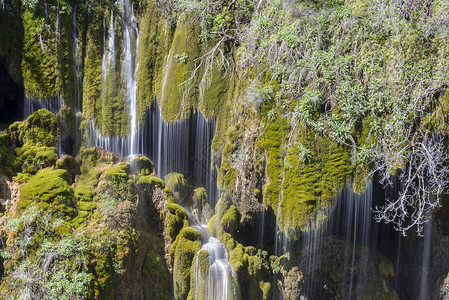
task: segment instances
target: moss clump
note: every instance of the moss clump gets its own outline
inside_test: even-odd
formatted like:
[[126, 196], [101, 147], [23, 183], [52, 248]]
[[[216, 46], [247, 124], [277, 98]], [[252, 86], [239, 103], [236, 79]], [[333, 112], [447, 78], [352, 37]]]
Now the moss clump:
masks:
[[176, 300], [186, 299], [190, 290], [190, 279], [194, 256], [201, 249], [201, 235], [195, 228], [187, 227], [182, 229], [179, 235], [179, 240], [177, 243], [174, 258], [173, 281], [174, 279], [174, 295]]
[[74, 157], [73, 157], [69, 155], [62, 155], [56, 162], [56, 168], [61, 169], [63, 169], [67, 171], [71, 174], [73, 179], [74, 179], [75, 175], [79, 175], [80, 173], [80, 168]]
[[165, 186], [165, 184], [163, 180], [155, 176], [150, 175], [146, 175], [144, 176], [139, 176], [139, 184], [146, 184], [158, 186], [164, 188]]
[[238, 212], [237, 208], [233, 205], [231, 205], [221, 219], [220, 224], [224, 231], [230, 233], [231, 235], [235, 235], [235, 234], [238, 230], [240, 218], [239, 210]]
[[58, 138], [59, 130], [59, 126], [55, 115], [47, 110], [45, 109], [40, 109], [28, 117], [24, 125], [20, 130], [20, 140], [23, 144], [30, 143], [34, 144], [36, 146], [45, 146], [50, 147], [56, 145]]
[[71, 175], [65, 170], [55, 170], [47, 168], [39, 171], [29, 179], [28, 183], [22, 184], [20, 187], [20, 200], [17, 208], [18, 211], [22, 210], [32, 201], [37, 201], [41, 207], [46, 208], [52, 207], [71, 215], [75, 214], [76, 210], [72, 208], [75, 206], [73, 201], [74, 197], [74, 193], [72, 187], [70, 186], [71, 180]]
[[190, 189], [184, 177], [182, 174], [173, 172], [174, 173], [170, 173], [165, 176], [165, 182], [167, 186], [171, 189], [176, 202], [181, 204], [184, 205], [189, 206], [192, 204], [192, 200], [190, 196]]
[[132, 173], [134, 174], [141, 175], [150, 175], [155, 174], [154, 166], [151, 160], [144, 156], [142, 156], [138, 155], [133, 157], [130, 163]]
[[16, 164], [19, 169], [21, 167], [23, 172], [28, 173], [35, 174], [37, 170], [43, 167], [49, 167], [55, 165], [58, 158], [55, 147], [37, 147], [31, 144], [27, 143], [22, 147], [16, 149], [17, 157]]
[[183, 228], [189, 225], [188, 217], [187, 213], [183, 207], [177, 204], [173, 203], [168, 203], [167, 206], [167, 213], [166, 217], [167, 225], [167, 232], [173, 240], [174, 239], [175, 239], [181, 230]]
[[130, 169], [130, 168], [129, 164], [125, 163], [119, 163], [121, 164], [111, 166], [106, 170], [104, 174], [106, 179], [111, 179], [116, 178], [127, 179], [129, 178], [128, 173]]

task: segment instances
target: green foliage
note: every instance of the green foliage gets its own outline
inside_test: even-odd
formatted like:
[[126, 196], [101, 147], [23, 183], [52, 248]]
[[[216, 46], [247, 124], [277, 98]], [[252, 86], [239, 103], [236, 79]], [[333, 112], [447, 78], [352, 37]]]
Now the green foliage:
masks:
[[187, 56], [186, 52], [181, 52], [183, 53], [175, 54], [174, 57], [179, 63], [186, 64], [188, 59], [188, 54]]
[[121, 172], [118, 173], [114, 172], [113, 175], [109, 174], [110, 176], [106, 174], [112, 167], [111, 167], [106, 170], [105, 174], [106, 180], [106, 185], [104, 188], [104, 192], [100, 194], [98, 200], [100, 212], [104, 215], [112, 215], [115, 211], [118, 203], [125, 201], [135, 202], [137, 197], [134, 191], [135, 188], [133, 182], [128, 182], [127, 177], [123, 177]]

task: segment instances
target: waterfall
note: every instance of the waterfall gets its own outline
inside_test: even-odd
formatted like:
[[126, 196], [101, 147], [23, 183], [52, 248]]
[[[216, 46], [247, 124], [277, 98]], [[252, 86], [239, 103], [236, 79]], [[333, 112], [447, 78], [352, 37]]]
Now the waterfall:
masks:
[[215, 134], [215, 119], [208, 120], [199, 112], [195, 113], [191, 113], [189, 118], [173, 123], [167, 123], [163, 118], [157, 101], [155, 101], [152, 106], [147, 112], [145, 121], [143, 125], [144, 129], [139, 132], [138, 142], [143, 144], [138, 147], [143, 150], [143, 154], [149, 156], [155, 164], [158, 176], [162, 178], [167, 174], [171, 172], [183, 173], [191, 185], [205, 187], [212, 207], [214, 206], [219, 197], [219, 191], [217, 187], [217, 172], [215, 167], [219, 162], [214, 161], [211, 148], [211, 144]]
[[424, 227], [423, 250], [422, 266], [421, 269], [422, 270], [420, 286], [420, 294], [419, 299], [424, 300], [428, 299], [429, 283], [429, 277], [431, 269], [430, 264], [431, 260], [432, 226], [432, 220], [429, 220]]
[[[365, 191], [360, 195], [355, 194], [350, 187], [347, 188], [341, 192], [329, 209], [317, 213], [317, 216], [310, 220], [309, 229], [303, 233], [302, 242], [304, 268], [307, 280], [306, 282], [305, 295], [310, 299], [319, 298], [315, 293], [323, 288], [317, 268], [319, 268], [320, 263], [326, 253], [322, 248], [326, 241], [331, 236], [335, 236], [343, 241], [351, 251], [345, 251], [340, 259], [343, 265], [344, 278], [341, 281], [341, 287], [340, 295], [346, 299], [352, 299], [356, 283], [361, 283], [366, 282], [368, 262], [370, 255], [370, 249], [376, 248], [376, 241], [377, 227], [372, 224], [372, 214], [371, 210], [373, 198], [373, 185], [371, 182]], [[322, 225], [322, 221], [326, 215], [329, 219]], [[353, 273], [356, 268], [358, 270], [357, 274]], [[345, 270], [350, 270], [348, 275]]]
[[56, 99], [51, 98], [47, 99], [39, 99], [31, 98], [25, 94], [24, 99], [24, 104], [23, 119], [25, 119], [36, 111], [40, 109], [46, 109], [54, 113], [55, 115], [59, 111], [64, 103], [62, 98], [59, 95]]
[[[137, 59], [137, 52], [139, 41], [139, 36], [136, 19], [134, 15], [133, 6], [129, 4], [129, 0], [124, 0], [123, 7], [124, 33], [124, 56], [123, 69], [126, 82], [126, 90], [125, 97], [128, 101], [130, 118], [130, 154], [137, 154], [137, 144], [136, 140], [137, 130], [137, 102], [136, 95], [137, 91], [136, 78], [138, 66]], [[135, 40], [135, 44], [133, 46], [133, 40]], [[133, 39], [133, 35], [135, 35], [135, 39]]]
[[[203, 299], [212, 300], [212, 299], [229, 300], [236, 300], [237, 298], [236, 285], [234, 273], [232, 266], [228, 260], [228, 253], [225, 245], [215, 238], [210, 236], [206, 226], [204, 225], [198, 225], [194, 227], [201, 233], [203, 240], [203, 244], [200, 250], [195, 256], [194, 272], [193, 277], [194, 283], [193, 287], [194, 295], [193, 300]], [[200, 265], [200, 256], [203, 250], [206, 252], [209, 258], [209, 262], [208, 269], [205, 274], [202, 273], [202, 269]]]

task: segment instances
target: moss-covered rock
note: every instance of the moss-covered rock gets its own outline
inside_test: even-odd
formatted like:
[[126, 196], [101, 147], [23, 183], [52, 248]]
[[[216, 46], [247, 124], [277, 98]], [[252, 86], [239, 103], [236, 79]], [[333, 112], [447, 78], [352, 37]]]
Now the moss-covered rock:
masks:
[[80, 168], [74, 157], [73, 157], [69, 155], [62, 155], [56, 162], [56, 168], [61, 169], [63, 169], [67, 171], [73, 176], [73, 180], [75, 176], [80, 174]]
[[176, 202], [182, 205], [187, 206], [191, 206], [192, 204], [192, 200], [190, 194], [190, 188], [182, 174], [173, 172], [174, 173], [170, 173], [165, 176], [165, 182], [167, 186], [171, 189]]
[[47, 168], [39, 171], [35, 175], [30, 178], [28, 182], [20, 186], [20, 201], [17, 208], [19, 211], [24, 209], [30, 202], [37, 201], [42, 208], [54, 208], [72, 216], [77, 212], [74, 208], [74, 193], [72, 187], [70, 186], [72, 178], [70, 174], [65, 170], [55, 170]]
[[155, 174], [154, 165], [151, 160], [144, 156], [138, 155], [132, 157], [130, 162], [129, 162], [131, 169], [132, 174], [136, 174], [144, 176], [153, 175]]
[[127, 163], [125, 163], [124, 162], [119, 164], [110, 166], [105, 172], [104, 175], [106, 179], [120, 178], [126, 180], [129, 178], [128, 174], [130, 170], [130, 165]]
[[19, 141], [23, 144], [29, 143], [38, 146], [54, 147], [57, 143], [59, 131], [59, 126], [55, 115], [47, 110], [45, 109], [40, 109], [29, 116], [23, 126], [10, 127], [10, 131], [15, 131], [17, 127], [19, 131]]
[[188, 217], [187, 213], [183, 207], [177, 204], [173, 203], [168, 203], [167, 206], [166, 223], [167, 221], [167, 232], [173, 240], [175, 239], [181, 230], [183, 228], [189, 225]]
[[236, 207], [233, 205], [229, 207], [229, 208], [226, 212], [221, 219], [220, 224], [224, 231], [229, 233], [234, 236], [238, 230], [240, 221], [240, 216], [239, 212]]
[[201, 234], [195, 229], [190, 227], [186, 227], [179, 233], [179, 241], [177, 242], [174, 259], [173, 279], [174, 281], [174, 295], [176, 300], [186, 299], [190, 290], [191, 270], [195, 254], [201, 249]]

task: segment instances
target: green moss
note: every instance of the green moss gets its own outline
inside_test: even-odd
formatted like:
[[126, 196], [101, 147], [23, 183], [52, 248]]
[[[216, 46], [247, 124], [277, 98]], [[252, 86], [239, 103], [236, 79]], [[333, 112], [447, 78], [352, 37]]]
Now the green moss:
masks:
[[177, 204], [173, 203], [168, 203], [167, 206], [167, 213], [166, 217], [167, 225], [167, 232], [173, 240], [174, 240], [181, 230], [183, 228], [189, 225], [188, 217], [187, 213], [183, 207]]
[[96, 148], [89, 148], [85, 149], [83, 147], [80, 151], [78, 158], [79, 160], [80, 169], [82, 174], [86, 174], [93, 169], [99, 164], [103, 162], [105, 162], [100, 159], [100, 155], [99, 150], [98, 152]]
[[169, 300], [171, 295], [171, 291], [166, 288], [170, 286], [169, 281], [170, 277], [164, 265], [164, 260], [154, 251], [151, 250], [146, 253], [142, 273], [142, 277], [144, 284], [144, 289], [145, 299], [156, 299]]
[[87, 201], [92, 201], [93, 199], [93, 186], [91, 185], [81, 184], [77, 184], [74, 190], [75, 197], [80, 200]]
[[28, 117], [23, 126], [18, 125], [14, 124], [10, 127], [10, 131], [14, 131], [19, 130], [19, 141], [23, 144], [31, 144], [35, 146], [39, 146], [54, 147], [57, 143], [59, 131], [59, 126], [55, 115], [47, 110], [43, 109], [40, 109]]
[[119, 163], [121, 164], [111, 166], [104, 172], [105, 178], [109, 179], [116, 178], [128, 179], [129, 178], [128, 173], [130, 169], [130, 165], [127, 163]]
[[69, 155], [62, 155], [56, 162], [56, 168], [61, 169], [63, 169], [69, 172], [72, 175], [73, 179], [75, 175], [79, 175], [80, 173], [80, 168], [74, 157], [73, 157]]
[[10, 177], [14, 176], [15, 172], [15, 167], [19, 164], [17, 163], [16, 162], [16, 156], [11, 146], [12, 146], [12, 142], [10, 136], [7, 134], [0, 134], [0, 173], [6, 175]]
[[158, 186], [162, 188], [166, 187], [165, 186], [165, 184], [163, 180], [155, 176], [149, 175], [145, 175], [147, 176], [139, 176], [139, 183], [142, 184], [146, 184]]
[[[22, 15], [24, 30], [24, 37], [22, 65], [22, 71], [25, 89], [28, 95], [32, 97], [45, 98], [52, 98], [57, 96], [61, 88], [60, 71], [58, 60], [57, 43], [48, 43], [47, 40], [55, 40], [51, 35], [55, 31], [53, 27], [52, 30], [45, 30], [45, 20], [43, 15], [36, 15], [29, 10], [25, 10]], [[51, 21], [47, 24], [56, 24], [55, 15], [50, 13]], [[42, 48], [39, 39], [40, 35], [44, 43]]]
[[174, 287], [174, 295], [176, 300], [186, 299], [190, 290], [190, 283], [191, 269], [193, 265], [193, 261], [195, 254], [201, 249], [201, 234], [194, 228], [187, 227], [180, 231], [180, 237], [176, 247], [174, 261], [173, 275]]
[[222, 106], [224, 102], [227, 98], [227, 94], [229, 85], [229, 79], [224, 77], [224, 74], [221, 73], [217, 65], [213, 65], [212, 69], [211, 80], [209, 87], [205, 90], [203, 95], [201, 95], [200, 100], [198, 107], [203, 113], [206, 118], [212, 118], [217, 116], [220, 112]]
[[35, 174], [37, 170], [43, 167], [49, 167], [55, 165], [58, 158], [55, 147], [37, 147], [28, 143], [21, 148], [17, 148], [16, 150], [18, 158], [16, 159], [15, 163], [18, 168], [22, 167], [22, 171], [28, 173]]
[[308, 163], [302, 163], [298, 152], [293, 145], [288, 149], [285, 161], [283, 185], [283, 195], [278, 213], [280, 219], [279, 226], [291, 237], [297, 238], [301, 229], [305, 229], [305, 226], [310, 216], [320, 207], [327, 207], [332, 201], [337, 192], [343, 188], [351, 176], [353, 171], [353, 167], [351, 163], [349, 150], [332, 142], [328, 138], [314, 137], [314, 133], [305, 134], [302, 143], [312, 150], [312, 162]]
[[151, 160], [144, 156], [134, 156], [130, 162], [131, 170], [133, 174], [142, 175], [150, 175], [155, 174], [154, 166]]
[[[205, 250], [200, 250], [196, 255], [194, 259], [194, 265], [191, 270], [191, 288], [187, 300], [200, 299], [207, 299], [207, 294], [209, 287], [209, 283], [207, 280], [209, 274], [210, 260], [209, 253]], [[201, 284], [198, 286], [194, 285], [196, 284], [194, 275], [195, 275], [195, 268], [196, 260], [198, 260], [198, 274], [195, 276], [198, 276], [199, 282], [204, 282], [207, 284]]]
[[[198, 43], [198, 36], [200, 29], [197, 23], [190, 20], [188, 16], [183, 15], [178, 20], [172, 43], [167, 61], [163, 71], [163, 77], [161, 87], [159, 93], [161, 95], [159, 103], [161, 108], [161, 112], [165, 120], [171, 122], [186, 117], [190, 112], [190, 108], [195, 104], [195, 98], [193, 93], [195, 89], [191, 89], [190, 92], [183, 95], [180, 90], [180, 85], [190, 77], [189, 72], [195, 68], [195, 58], [199, 57], [201, 47]], [[186, 53], [188, 57], [187, 63], [178, 63], [174, 56], [181, 53]], [[181, 105], [181, 98], [184, 97], [184, 105]], [[198, 80], [195, 77], [194, 83]]]
[[195, 203], [201, 204], [201, 206], [205, 205], [207, 200], [208, 195], [207, 197], [206, 189], [202, 187], [200, 187], [195, 189], [193, 195], [194, 193], [194, 199]]
[[190, 196], [190, 189], [184, 177], [182, 174], [173, 172], [174, 173], [170, 173], [165, 176], [165, 182], [167, 186], [171, 189], [176, 202], [181, 204], [184, 205], [188, 206], [192, 205], [192, 200]]
[[102, 34], [102, 21], [103, 17], [102, 14], [94, 13], [96, 14], [92, 14], [94, 18], [88, 27], [87, 34], [85, 61], [85, 67], [83, 81], [83, 116], [92, 120], [97, 113], [96, 108], [96, 104], [97, 100], [101, 99], [101, 84], [102, 80], [101, 69], [101, 63], [103, 48], [103, 43], [97, 41], [103, 41]]
[[138, 119], [142, 120], [146, 107], [150, 107], [155, 98], [155, 83], [157, 68], [157, 62], [159, 54], [158, 52], [158, 48], [162, 42], [162, 37], [158, 35], [159, 21], [159, 16], [153, 1], [148, 1], [142, 18], [139, 25], [140, 30], [138, 56], [139, 58], [139, 66], [137, 76], [137, 107]]
[[233, 205], [229, 207], [229, 208], [226, 212], [221, 219], [220, 224], [221, 226], [224, 230], [232, 235], [234, 235], [238, 230], [240, 218], [239, 210], [238, 212], [237, 208]]
[[216, 215], [212, 216], [207, 225], [209, 233], [213, 236], [218, 236], [217, 231], [217, 215], [215, 214]]
[[73, 202], [74, 196], [73, 190], [69, 183], [71, 180], [71, 175], [65, 170], [55, 170], [46, 168], [38, 171], [36, 175], [31, 177], [28, 182], [20, 186], [20, 200], [18, 206], [18, 211], [22, 210], [27, 206], [30, 201], [36, 201], [41, 204], [44, 208], [50, 205], [55, 207], [65, 212], [69, 212], [73, 214], [75, 210], [71, 207], [75, 206]]

